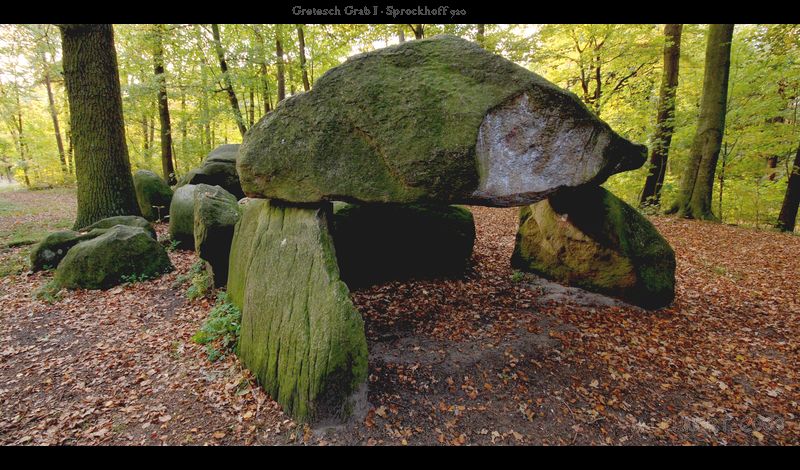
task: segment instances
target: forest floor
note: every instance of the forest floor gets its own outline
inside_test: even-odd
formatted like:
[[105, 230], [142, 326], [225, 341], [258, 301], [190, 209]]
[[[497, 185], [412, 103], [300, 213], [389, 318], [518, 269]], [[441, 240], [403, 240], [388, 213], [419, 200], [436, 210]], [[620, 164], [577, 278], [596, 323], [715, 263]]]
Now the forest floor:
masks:
[[[123, 285], [106, 291], [61, 292], [55, 299], [39, 300], [33, 293], [53, 276], [49, 273], [28, 274], [20, 265], [30, 246], [0, 246], [0, 444], [431, 444], [800, 444], [800, 352], [800, 287], [800, 236], [663, 217], [650, 218], [677, 251], [677, 296], [672, 308], [649, 312], [597, 295], [547, 282], [534, 276], [515, 276], [509, 265], [516, 227], [516, 209], [475, 208], [477, 238], [472, 270], [461, 279], [396, 282], [355, 291], [352, 297], [364, 317], [370, 352], [368, 412], [359, 419], [337, 427], [313, 429], [295, 424], [254, 382], [232, 354], [211, 363], [203, 347], [190, 341], [213, 305], [213, 299], [188, 301], [179, 279], [197, 259], [193, 252], [170, 251], [175, 271], [156, 280]], [[37, 230], [73, 218], [75, 205], [67, 190], [0, 193], [0, 241], [26, 237], [10, 233], [26, 223]], [[162, 224], [156, 228], [162, 237], [167, 228]]]

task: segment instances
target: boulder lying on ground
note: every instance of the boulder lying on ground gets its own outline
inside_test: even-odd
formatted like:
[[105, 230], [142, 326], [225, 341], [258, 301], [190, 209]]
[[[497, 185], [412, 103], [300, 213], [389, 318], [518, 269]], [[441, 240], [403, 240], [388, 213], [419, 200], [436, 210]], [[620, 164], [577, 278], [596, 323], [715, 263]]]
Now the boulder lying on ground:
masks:
[[89, 240], [78, 243], [71, 248], [58, 266], [54, 279], [57, 286], [65, 288], [105, 289], [124, 282], [135, 279], [139, 280], [155, 277], [174, 269], [165, 250], [147, 231], [141, 228], [122, 225], [117, 225], [108, 229], [102, 234]]
[[190, 171], [179, 180], [178, 187], [188, 184], [204, 184], [220, 186], [232, 194], [238, 199], [244, 198], [244, 194], [241, 187], [238, 174], [236, 168], [236, 162], [240, 144], [224, 144], [213, 150], [204, 160], [201, 166]]
[[239, 151], [238, 172], [245, 195], [301, 203], [335, 200], [366, 203], [468, 203], [492, 206], [513, 206], [536, 202], [559, 188], [602, 183], [612, 174], [640, 167], [644, 163], [646, 147], [628, 142], [597, 117], [575, 96], [533, 73], [464, 39], [441, 35], [432, 39], [408, 42], [351, 57], [319, 78], [311, 91], [288, 98], [249, 130]]
[[87, 233], [82, 233], [70, 230], [60, 231], [54, 232], [48, 235], [40, 242], [32, 248], [30, 255], [31, 271], [37, 271], [47, 269], [54, 269], [73, 246], [80, 242], [94, 238], [105, 232], [105, 229], [95, 229]]
[[153, 221], [166, 218], [169, 213], [169, 208], [173, 192], [169, 186], [162, 178], [152, 171], [144, 170], [139, 170], [133, 175], [134, 186], [138, 204], [144, 218], [148, 220]]
[[523, 271], [533, 272], [562, 283], [613, 296], [645, 308], [654, 309], [669, 305], [674, 298], [675, 268], [675, 255], [669, 244], [649, 221], [634, 209], [601, 187], [588, 187], [573, 191], [560, 192], [547, 200], [522, 208], [512, 265]]
[[142, 228], [154, 239], [156, 239], [157, 235], [151, 223], [142, 217], [136, 216], [113, 216], [101, 220], [80, 230], [82, 232], [87, 232], [96, 229], [107, 229], [119, 225]]
[[67, 230], [54, 232], [48, 235], [40, 242], [34, 246], [30, 254], [31, 270], [35, 272], [44, 269], [52, 269], [56, 267], [72, 247], [80, 242], [92, 239], [103, 234], [110, 228], [116, 225], [125, 225], [144, 229], [152, 238], [156, 240], [156, 232], [150, 223], [141, 217], [135, 216], [114, 216], [99, 221], [79, 231]]
[[215, 286], [224, 286], [227, 281], [229, 257], [235, 224], [238, 220], [240, 213], [237, 198], [227, 191], [219, 186], [212, 186], [200, 183], [194, 193], [194, 246], [199, 257], [207, 262], [211, 269]]
[[335, 208], [333, 220], [333, 236], [342, 279], [352, 288], [386, 281], [461, 274], [470, 262], [475, 237], [475, 226], [471, 212], [464, 207], [414, 204], [408, 205], [356, 205], [344, 204]]
[[196, 184], [187, 184], [176, 189], [173, 196], [170, 207], [169, 233], [173, 241], [179, 242], [178, 248], [183, 249], [193, 249], [194, 245], [194, 194], [198, 187]]
[[364, 393], [367, 374], [367, 348], [363, 320], [351, 302], [347, 286], [340, 280], [332, 238], [328, 230], [329, 206], [315, 208], [283, 207], [266, 200], [245, 200], [242, 215], [236, 227], [231, 252], [228, 288], [229, 299], [242, 311], [241, 333], [238, 347], [241, 360], [264, 388], [292, 416], [301, 421], [342, 420], [352, 413], [360, 396]]

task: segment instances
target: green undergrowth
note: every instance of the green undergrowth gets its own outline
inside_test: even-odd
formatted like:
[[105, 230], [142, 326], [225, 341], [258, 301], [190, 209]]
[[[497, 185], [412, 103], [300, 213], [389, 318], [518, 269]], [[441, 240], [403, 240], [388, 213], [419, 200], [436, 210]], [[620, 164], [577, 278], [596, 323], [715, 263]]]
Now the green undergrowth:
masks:
[[213, 362], [231, 352], [235, 352], [238, 342], [241, 323], [241, 311], [230, 302], [225, 292], [219, 292], [215, 305], [211, 310], [206, 320], [197, 332], [193, 335], [192, 340], [198, 344], [205, 345], [208, 359]]

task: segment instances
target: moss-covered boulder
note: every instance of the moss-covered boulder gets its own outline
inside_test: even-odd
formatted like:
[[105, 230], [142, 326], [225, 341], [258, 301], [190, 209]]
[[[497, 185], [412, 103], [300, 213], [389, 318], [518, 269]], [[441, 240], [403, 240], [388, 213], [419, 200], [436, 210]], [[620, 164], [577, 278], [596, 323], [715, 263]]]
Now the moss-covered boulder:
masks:
[[172, 240], [178, 242], [178, 249], [194, 249], [194, 195], [199, 185], [191, 184], [187, 184], [176, 189], [174, 193], [170, 206], [169, 233]]
[[460, 274], [469, 264], [475, 239], [475, 227], [472, 213], [464, 207], [414, 204], [408, 205], [337, 205], [334, 210], [333, 236], [342, 279], [352, 288], [386, 281]]
[[199, 167], [192, 170], [182, 177], [178, 184], [178, 187], [188, 184], [204, 184], [220, 186], [232, 194], [238, 199], [244, 198], [244, 194], [241, 187], [238, 174], [236, 168], [237, 157], [240, 145], [238, 144], [225, 144], [216, 148], [207, 156]]
[[225, 286], [227, 281], [229, 257], [234, 228], [240, 214], [237, 198], [227, 191], [219, 186], [212, 186], [200, 183], [194, 193], [194, 241], [195, 249], [199, 257], [207, 262], [211, 269], [215, 286]]
[[599, 184], [615, 173], [640, 167], [644, 163], [646, 147], [628, 142], [592, 113], [577, 96], [554, 85], [543, 78], [471, 42], [451, 36], [440, 36], [430, 39], [408, 42], [351, 57], [344, 63], [331, 69], [316, 81], [313, 89], [286, 99], [249, 130], [239, 151], [238, 172], [245, 195], [295, 202], [334, 200], [368, 203], [469, 203], [496, 206], [522, 205], [537, 201], [560, 187], [572, 187], [588, 183]]
[[79, 288], [92, 289], [105, 289], [129, 280], [141, 280], [155, 277], [174, 269], [164, 248], [142, 228], [120, 225], [116, 225], [97, 237], [78, 243], [71, 248], [58, 266], [54, 279], [58, 286], [73, 289]]
[[544, 201], [521, 209], [520, 223], [511, 264], [518, 269], [536, 273], [559, 282], [616, 297], [645, 308], [654, 309], [669, 305], [674, 298], [675, 268], [675, 255], [669, 244], [649, 221], [634, 209], [601, 187], [589, 187], [574, 191], [561, 192]]
[[49, 234], [32, 248], [30, 255], [31, 271], [37, 271], [47, 269], [54, 269], [73, 246], [80, 242], [94, 238], [104, 233], [107, 229], [94, 229], [87, 233], [82, 233], [70, 230], [59, 231]]
[[244, 202], [242, 216], [236, 226], [231, 253], [227, 295], [242, 312], [241, 334], [238, 347], [241, 360], [255, 375], [266, 391], [293, 417], [302, 421], [342, 420], [352, 413], [358, 397], [363, 393], [367, 372], [367, 349], [363, 320], [351, 302], [347, 286], [340, 280], [333, 243], [328, 227], [331, 207], [306, 208], [278, 206], [265, 199], [249, 200]]
[[142, 217], [136, 216], [115, 216], [103, 219], [79, 230], [82, 232], [89, 232], [95, 229], [106, 229], [111, 228], [117, 225], [123, 225], [132, 227], [143, 228], [154, 240], [158, 237], [152, 224]]
[[151, 221], [165, 218], [169, 213], [169, 208], [173, 192], [169, 186], [162, 178], [152, 171], [144, 170], [139, 170], [133, 175], [134, 186], [138, 204], [144, 218]]

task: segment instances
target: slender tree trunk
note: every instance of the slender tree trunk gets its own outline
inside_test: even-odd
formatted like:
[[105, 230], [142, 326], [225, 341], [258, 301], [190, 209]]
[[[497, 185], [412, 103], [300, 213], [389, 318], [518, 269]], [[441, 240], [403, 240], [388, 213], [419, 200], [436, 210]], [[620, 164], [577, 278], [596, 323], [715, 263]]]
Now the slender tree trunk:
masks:
[[674, 116], [676, 91], [678, 86], [680, 47], [682, 28], [682, 24], [666, 24], [664, 30], [665, 39], [664, 52], [664, 66], [658, 108], [655, 133], [650, 156], [650, 169], [640, 199], [641, 206], [652, 205], [657, 207], [660, 203], [661, 189], [663, 185], [670, 146], [674, 129]]
[[73, 134], [77, 180], [77, 217], [74, 227], [80, 229], [106, 217], [121, 215], [141, 215], [135, 196], [126, 141], [113, 29], [110, 24], [60, 25], [62, 41], [64, 79], [70, 106], [70, 126]]
[[677, 212], [681, 217], [714, 220], [711, 206], [715, 172], [724, 132], [728, 82], [729, 78], [731, 42], [734, 24], [711, 24], [708, 29], [703, 90], [697, 129], [690, 152], [688, 164], [681, 181], [680, 193], [675, 205], [670, 212]]
[[148, 163], [151, 157], [150, 151], [149, 130], [149, 125], [148, 118], [145, 113], [142, 117], [141, 125], [142, 123], [143, 143], [142, 149], [145, 161]]
[[58, 119], [58, 115], [55, 104], [54, 96], [52, 90], [50, 73], [49, 69], [49, 65], [42, 53], [42, 61], [44, 69], [44, 80], [48, 97], [49, 108], [54, 128], [55, 137], [63, 174], [68, 174], [68, 167]]
[[404, 43], [406, 41], [404, 32], [404, 28], [403, 25], [398, 25], [397, 32], [398, 39], [400, 43]]
[[476, 40], [479, 45], [484, 48], [485, 48], [485, 24], [477, 24], [477, 29]]
[[800, 206], [800, 145], [798, 147], [788, 180], [787, 188], [778, 219], [777, 227], [781, 230], [790, 232], [794, 231], [798, 210], [798, 206]]
[[301, 67], [303, 84], [305, 92], [310, 90], [310, 84], [306, 67], [305, 42], [303, 25], [298, 23], [297, 28], [299, 51], [299, 56]]
[[153, 41], [154, 40], [153, 58], [154, 62], [154, 71], [158, 89], [157, 94], [160, 127], [161, 149], [162, 172], [164, 180], [170, 185], [175, 185], [177, 182], [173, 160], [173, 147], [166, 81], [164, 68], [163, 47], [164, 25], [157, 23], [154, 27]]
[[419, 40], [424, 38], [424, 25], [422, 24], [409, 24], [409, 25], [414, 33], [415, 37], [415, 39]]
[[255, 90], [251, 84], [249, 92], [250, 105], [249, 112], [249, 126], [252, 127], [255, 121], [255, 105], [256, 107], [255, 98]]
[[211, 24], [215, 48], [226, 89], [236, 122], [242, 137], [245, 135], [247, 130], [244, 121], [232, 84], [224, 54], [220, 37], [219, 28], [217, 24]]
[[276, 25], [276, 48], [277, 70], [278, 102], [282, 101], [285, 97], [286, 93], [285, 78], [284, 54], [282, 42], [282, 29], [280, 23]]

